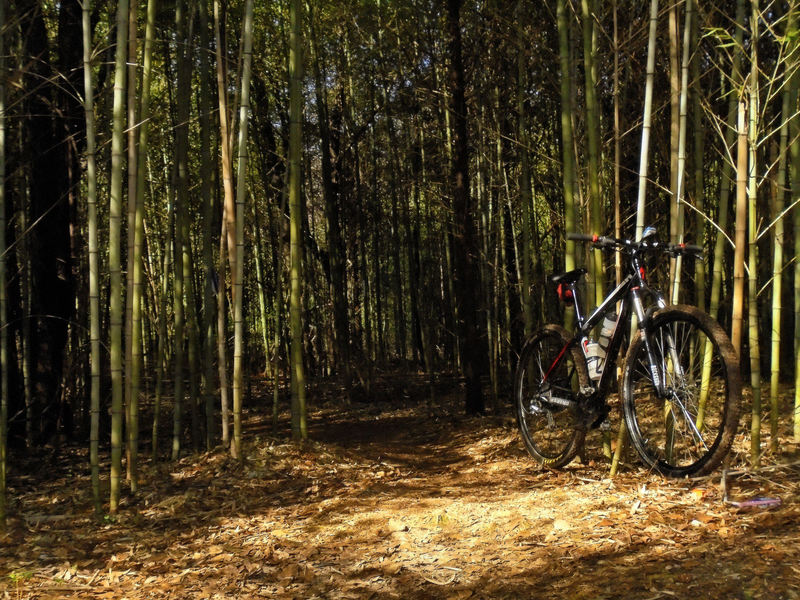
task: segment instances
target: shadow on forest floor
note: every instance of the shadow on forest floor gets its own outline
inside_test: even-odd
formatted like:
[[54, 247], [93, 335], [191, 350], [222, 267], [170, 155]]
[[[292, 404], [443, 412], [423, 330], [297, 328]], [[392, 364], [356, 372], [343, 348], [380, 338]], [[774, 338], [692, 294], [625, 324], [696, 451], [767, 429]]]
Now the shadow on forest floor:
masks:
[[[483, 417], [464, 417], [456, 380], [441, 380], [433, 388], [404, 376], [377, 393], [381, 401], [342, 405], [333, 386], [320, 386], [310, 396], [310, 442], [298, 445], [270, 435], [268, 393], [256, 397], [246, 420], [244, 462], [234, 462], [221, 450], [165, 464], [143, 464], [140, 493], [126, 496], [116, 521], [98, 521], [92, 517], [86, 451], [73, 447], [54, 460], [27, 455], [13, 457], [10, 487], [12, 517], [8, 533], [0, 535], [0, 598], [551, 598], [799, 598], [800, 513], [797, 465], [777, 465], [788, 456], [777, 457], [760, 474], [744, 473], [731, 479], [731, 494], [739, 499], [761, 494], [782, 498], [778, 509], [741, 512], [722, 502], [718, 475], [694, 481], [665, 480], [640, 469], [632, 455], [622, 473], [611, 481], [597, 435], [589, 438], [585, 459], [558, 473], [541, 470], [523, 453], [510, 409], [503, 408]], [[743, 455], [746, 436], [737, 440]]]

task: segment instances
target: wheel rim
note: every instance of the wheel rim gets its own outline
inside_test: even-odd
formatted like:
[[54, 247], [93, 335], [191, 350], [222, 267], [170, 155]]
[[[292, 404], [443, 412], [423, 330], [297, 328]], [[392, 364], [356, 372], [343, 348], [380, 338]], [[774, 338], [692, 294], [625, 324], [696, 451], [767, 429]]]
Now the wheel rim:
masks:
[[[709, 459], [720, 442], [726, 418], [726, 401], [729, 391], [729, 384], [724, 361], [719, 348], [708, 333], [691, 318], [669, 319], [653, 329], [650, 340], [654, 354], [661, 357], [658, 372], [664, 383], [664, 396], [658, 394], [650, 375], [645, 345], [641, 339], [632, 362], [628, 394], [633, 396], [630, 424], [635, 444], [647, 463], [671, 474], [696, 471]], [[670, 351], [670, 340], [674, 340], [674, 352]]]
[[552, 332], [548, 332], [535, 340], [521, 367], [517, 403], [520, 426], [524, 437], [534, 452], [544, 459], [556, 459], [561, 457], [574, 438], [575, 419], [574, 406], [576, 392], [580, 389], [577, 370], [571, 352], [564, 353], [557, 365], [553, 367], [554, 360], [562, 353], [564, 342], [561, 338]]

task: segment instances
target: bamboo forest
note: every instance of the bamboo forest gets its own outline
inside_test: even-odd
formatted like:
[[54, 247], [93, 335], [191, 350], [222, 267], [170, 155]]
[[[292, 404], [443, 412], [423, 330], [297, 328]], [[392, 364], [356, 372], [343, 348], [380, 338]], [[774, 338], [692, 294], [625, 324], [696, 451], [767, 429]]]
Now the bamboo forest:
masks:
[[[800, 502], [800, 2], [792, 0], [0, 0], [0, 598], [778, 598], [799, 597]], [[627, 358], [644, 339], [654, 388], [659, 385], [648, 333], [653, 311], [628, 312], [605, 379], [586, 380], [583, 354], [566, 396], [607, 395], [602, 409], [584, 418], [569, 398], [523, 399], [523, 348], [538, 330], [564, 337], [619, 286], [661, 290], [661, 315], [675, 304], [724, 342], [725, 394], [737, 394], [723, 435], [704, 442], [712, 423], [686, 411], [692, 449], [716, 454], [706, 469], [668, 470], [680, 428], [662, 396], [656, 412], [668, 439], [661, 463], [644, 457], [656, 441], [638, 430]], [[562, 463], [532, 449], [524, 415], [545, 413], [551, 431], [566, 416], [577, 418]], [[602, 239], [669, 249], [625, 273], [624, 252], [600, 251]], [[692, 342], [707, 390], [709, 342]], [[665, 377], [684, 367], [675, 351], [663, 364]]]

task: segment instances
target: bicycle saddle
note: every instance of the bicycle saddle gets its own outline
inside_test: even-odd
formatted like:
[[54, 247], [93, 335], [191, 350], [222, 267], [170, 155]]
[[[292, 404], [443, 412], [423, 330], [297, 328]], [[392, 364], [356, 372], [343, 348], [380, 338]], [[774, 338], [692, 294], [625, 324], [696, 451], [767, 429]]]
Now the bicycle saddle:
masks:
[[550, 277], [551, 282], [557, 285], [561, 283], [570, 284], [574, 284], [579, 280], [581, 276], [587, 273], [587, 270], [583, 268], [573, 270], [563, 273], [552, 274]]

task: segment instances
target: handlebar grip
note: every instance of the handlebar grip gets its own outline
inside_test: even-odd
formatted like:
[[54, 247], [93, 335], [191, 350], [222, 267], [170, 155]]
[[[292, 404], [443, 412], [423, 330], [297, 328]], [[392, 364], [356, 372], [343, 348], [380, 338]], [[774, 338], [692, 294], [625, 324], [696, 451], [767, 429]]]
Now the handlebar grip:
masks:
[[618, 241], [610, 237], [594, 234], [566, 233], [566, 240], [583, 241], [592, 243], [594, 247], [598, 248], [611, 247], [615, 247]]
[[670, 252], [677, 254], [686, 254], [693, 255], [699, 257], [703, 256], [703, 247], [695, 245], [689, 244], [675, 244], [670, 247]]
[[578, 233], [568, 232], [566, 235], [566, 239], [569, 240], [594, 242], [596, 236], [589, 234]]

